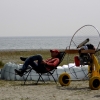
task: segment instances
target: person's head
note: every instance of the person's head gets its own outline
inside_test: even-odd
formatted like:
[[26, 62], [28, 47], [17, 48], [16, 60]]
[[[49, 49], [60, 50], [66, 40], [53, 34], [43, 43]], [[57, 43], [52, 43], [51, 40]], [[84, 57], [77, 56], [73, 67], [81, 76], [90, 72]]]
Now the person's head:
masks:
[[60, 51], [56, 49], [52, 49], [51, 51], [50, 49], [51, 55], [52, 58], [56, 58], [58, 56], [59, 52]]

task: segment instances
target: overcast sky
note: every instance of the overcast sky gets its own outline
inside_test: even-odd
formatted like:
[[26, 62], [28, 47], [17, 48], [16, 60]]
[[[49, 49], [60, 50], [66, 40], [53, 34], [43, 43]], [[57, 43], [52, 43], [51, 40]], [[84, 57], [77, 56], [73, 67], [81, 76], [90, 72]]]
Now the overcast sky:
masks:
[[84, 25], [89, 24], [94, 25], [99, 31], [100, 29], [100, 0], [0, 0], [0, 37], [5, 36], [64, 36], [71, 35], [79, 28]]

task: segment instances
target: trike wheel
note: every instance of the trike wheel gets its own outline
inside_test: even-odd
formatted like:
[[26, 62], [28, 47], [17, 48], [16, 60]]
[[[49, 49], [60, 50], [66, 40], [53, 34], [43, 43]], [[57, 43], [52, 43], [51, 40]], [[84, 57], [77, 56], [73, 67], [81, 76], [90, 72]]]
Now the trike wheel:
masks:
[[69, 85], [71, 80], [70, 79], [70, 75], [66, 73], [62, 73], [59, 77], [59, 83], [63, 86], [68, 86]]
[[96, 90], [100, 89], [100, 77], [94, 77], [90, 78], [89, 82], [89, 86], [92, 90]]

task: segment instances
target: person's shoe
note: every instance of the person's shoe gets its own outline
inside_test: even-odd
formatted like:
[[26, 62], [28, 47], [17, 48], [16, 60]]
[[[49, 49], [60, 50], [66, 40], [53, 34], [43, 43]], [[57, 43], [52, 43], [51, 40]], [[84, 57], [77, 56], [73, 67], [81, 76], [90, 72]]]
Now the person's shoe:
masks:
[[15, 73], [16, 73], [20, 76], [22, 77], [23, 76], [23, 72], [20, 70], [15, 69]]
[[28, 58], [26, 57], [20, 57], [21, 60], [24, 61]]

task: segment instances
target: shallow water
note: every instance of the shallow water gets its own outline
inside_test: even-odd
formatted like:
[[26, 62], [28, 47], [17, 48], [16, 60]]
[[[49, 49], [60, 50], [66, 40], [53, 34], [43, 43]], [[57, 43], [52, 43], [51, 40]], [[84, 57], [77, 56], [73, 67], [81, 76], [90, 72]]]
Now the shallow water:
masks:
[[[53, 48], [60, 49], [64, 49], [69, 46], [71, 39], [71, 37], [69, 36], [64, 37], [64, 36], [62, 37], [0, 37], [0, 50], [5, 50], [12, 49], [16, 50], [17, 49], [55, 49]], [[87, 38], [88, 37], [76, 37], [73, 39], [76, 44], [78, 44]], [[96, 37], [92, 37], [91, 40], [93, 43], [94, 44], [97, 46], [99, 41], [100, 41], [100, 39]], [[73, 44], [73, 42], [71, 46], [75, 46]]]

